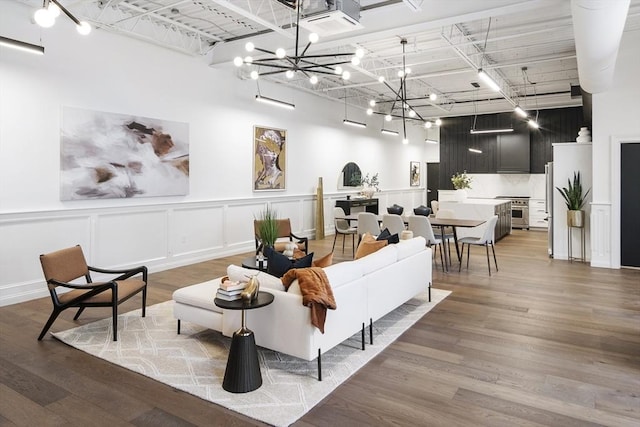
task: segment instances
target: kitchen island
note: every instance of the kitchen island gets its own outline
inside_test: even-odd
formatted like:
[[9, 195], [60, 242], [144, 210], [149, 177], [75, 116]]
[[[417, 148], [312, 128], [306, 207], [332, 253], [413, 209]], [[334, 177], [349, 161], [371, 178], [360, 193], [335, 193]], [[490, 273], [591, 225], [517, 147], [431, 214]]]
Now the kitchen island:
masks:
[[[494, 199], [468, 198], [463, 201], [443, 201], [439, 203], [439, 209], [451, 210], [455, 218], [462, 219], [481, 219], [488, 220], [494, 215], [498, 215], [494, 237], [496, 242], [506, 235], [511, 233], [511, 200]], [[464, 237], [482, 237], [486, 224], [480, 226], [472, 229], [463, 229], [457, 230], [459, 238]]]

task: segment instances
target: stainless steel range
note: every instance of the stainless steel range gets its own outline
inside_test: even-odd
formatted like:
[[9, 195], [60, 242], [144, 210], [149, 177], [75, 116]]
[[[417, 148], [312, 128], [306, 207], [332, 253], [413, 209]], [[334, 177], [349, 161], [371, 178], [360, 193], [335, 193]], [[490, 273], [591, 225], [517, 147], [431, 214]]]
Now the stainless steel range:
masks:
[[512, 228], [516, 228], [529, 230], [529, 196], [497, 196], [496, 199], [507, 199], [511, 200], [511, 217], [512, 219], [511, 224]]

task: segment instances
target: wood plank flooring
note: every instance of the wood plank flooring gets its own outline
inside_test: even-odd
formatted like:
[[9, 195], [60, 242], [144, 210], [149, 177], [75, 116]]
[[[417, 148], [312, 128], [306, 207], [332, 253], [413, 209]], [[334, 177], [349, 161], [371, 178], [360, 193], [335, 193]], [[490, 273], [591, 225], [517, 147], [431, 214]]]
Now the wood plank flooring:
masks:
[[[438, 262], [434, 267], [433, 287], [450, 290], [452, 294], [355, 375], [298, 421], [295, 426], [399, 425], [446, 426], [640, 426], [640, 271], [599, 269], [580, 263], [548, 259], [545, 232], [516, 230], [496, 245], [499, 271], [489, 277], [483, 248], [472, 248], [470, 267], [443, 273]], [[39, 343], [37, 337], [50, 312], [50, 300], [46, 298], [0, 308], [0, 426], [45, 426], [62, 425], [85, 426], [248, 426], [260, 423], [68, 347], [49, 336]], [[247, 253], [152, 274], [150, 278], [148, 305], [168, 300], [175, 289], [223, 275], [230, 263], [239, 264]], [[53, 324], [54, 332], [109, 316], [108, 309], [87, 309], [76, 323], [71, 312], [65, 313]], [[330, 252], [334, 236], [310, 243], [311, 250], [320, 256]], [[351, 258], [348, 241], [345, 255], [338, 246], [333, 259], [337, 262]], [[139, 308], [138, 296], [120, 306], [122, 312]]]

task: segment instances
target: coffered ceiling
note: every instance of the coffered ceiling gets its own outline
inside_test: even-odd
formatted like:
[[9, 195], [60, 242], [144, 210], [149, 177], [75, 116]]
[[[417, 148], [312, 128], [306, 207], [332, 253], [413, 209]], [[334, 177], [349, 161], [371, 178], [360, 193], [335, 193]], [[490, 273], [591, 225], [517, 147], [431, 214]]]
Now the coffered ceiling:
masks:
[[[359, 29], [344, 32], [328, 31], [306, 53], [315, 55], [349, 52], [361, 47], [366, 53], [359, 65], [345, 65], [352, 75], [347, 82], [339, 76], [321, 75], [318, 84], [312, 85], [307, 77], [299, 72], [290, 80], [282, 74], [262, 77], [294, 88], [347, 103], [350, 109], [365, 110], [371, 98], [377, 101], [376, 109], [382, 113], [389, 109], [396, 95], [385, 85], [377, 81], [382, 75], [393, 89], [400, 88], [397, 73], [404, 61], [411, 71], [406, 81], [407, 101], [425, 119], [506, 111], [512, 110], [514, 102], [530, 110], [582, 105], [581, 97], [571, 97], [570, 87], [579, 83], [570, 0], [410, 0], [421, 10], [415, 11], [401, 0], [360, 0]], [[232, 64], [233, 57], [245, 55], [244, 46], [247, 41], [273, 52], [278, 46], [294, 52], [296, 12], [283, 0], [59, 0], [73, 13], [101, 29], [118, 33], [194, 56], [201, 56], [211, 65], [248, 80], [249, 67], [235, 68]], [[624, 31], [640, 31], [640, 0], [632, 0]], [[501, 86], [503, 93], [495, 93], [477, 79], [477, 68], [487, 70]], [[321, 7], [325, 6], [324, 0], [304, 0], [302, 18], [311, 16]], [[308, 30], [300, 28], [300, 46], [307, 42]], [[23, 0], [36, 9], [41, 1]], [[406, 39], [406, 55], [402, 55], [401, 39]], [[606, 32], [608, 27], [604, 24], [592, 30]], [[434, 102], [428, 98], [433, 92], [438, 96]], [[339, 5], [347, 0], [336, 0]]]

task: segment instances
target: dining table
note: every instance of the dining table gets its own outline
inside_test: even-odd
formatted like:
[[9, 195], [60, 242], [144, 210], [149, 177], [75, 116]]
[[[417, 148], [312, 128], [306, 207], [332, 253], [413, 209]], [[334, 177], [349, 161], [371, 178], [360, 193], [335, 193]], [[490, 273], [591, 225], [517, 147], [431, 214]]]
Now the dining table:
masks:
[[[448, 218], [440, 218], [430, 215], [428, 218], [431, 225], [435, 227], [439, 227], [441, 232], [441, 237], [444, 245], [445, 237], [445, 233], [444, 231], [446, 227], [452, 227], [455, 247], [458, 260], [461, 263], [461, 254], [457, 239], [456, 227], [467, 228], [473, 228], [483, 224], [488, 220], [482, 219], [470, 219]], [[354, 213], [343, 216], [336, 216], [336, 219], [343, 219], [351, 223], [358, 220], [358, 213]], [[445, 265], [448, 265], [450, 261], [450, 255], [444, 250], [445, 258]], [[406, 226], [408, 223], [408, 216], [400, 215]], [[377, 215], [379, 223], [382, 223], [383, 215]]]

